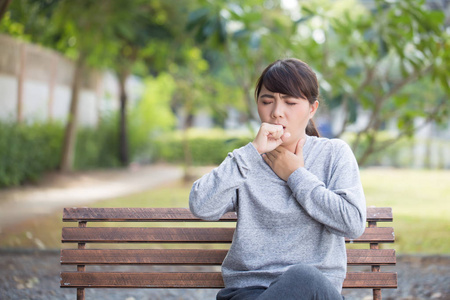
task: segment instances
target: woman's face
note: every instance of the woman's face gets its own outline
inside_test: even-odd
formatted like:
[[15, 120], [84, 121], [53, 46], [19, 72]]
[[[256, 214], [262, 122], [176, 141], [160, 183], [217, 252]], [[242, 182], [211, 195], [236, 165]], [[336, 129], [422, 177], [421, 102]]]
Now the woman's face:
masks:
[[306, 135], [305, 130], [308, 123], [309, 119], [313, 117], [318, 107], [318, 101], [315, 101], [314, 104], [310, 104], [305, 98], [297, 98], [283, 94], [270, 92], [263, 84], [257, 100], [258, 113], [262, 122], [279, 125], [283, 126], [285, 132], [289, 132], [291, 135], [282, 145], [292, 151], [294, 151], [298, 141]]

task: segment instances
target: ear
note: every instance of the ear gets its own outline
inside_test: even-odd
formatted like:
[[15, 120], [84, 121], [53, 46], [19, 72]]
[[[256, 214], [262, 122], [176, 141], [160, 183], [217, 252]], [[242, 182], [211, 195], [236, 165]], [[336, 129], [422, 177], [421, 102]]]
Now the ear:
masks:
[[312, 118], [315, 114], [319, 106], [319, 102], [317, 100], [312, 104], [310, 106], [310, 110], [309, 117]]

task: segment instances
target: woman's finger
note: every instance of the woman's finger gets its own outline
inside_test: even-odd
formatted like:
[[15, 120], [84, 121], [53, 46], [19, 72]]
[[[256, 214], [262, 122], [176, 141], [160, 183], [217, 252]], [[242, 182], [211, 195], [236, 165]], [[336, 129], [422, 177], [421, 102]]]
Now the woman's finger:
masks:
[[263, 154], [262, 156], [265, 162], [271, 167], [272, 167], [272, 162], [268, 157], [266, 154]]
[[272, 151], [267, 153], [266, 154], [266, 155], [271, 161], [275, 159], [276, 159], [276, 154]]
[[268, 137], [270, 137], [274, 139], [279, 139], [283, 136], [284, 132], [283, 127], [280, 125], [276, 125], [267, 123], [263, 123], [263, 126], [267, 133], [268, 133]]

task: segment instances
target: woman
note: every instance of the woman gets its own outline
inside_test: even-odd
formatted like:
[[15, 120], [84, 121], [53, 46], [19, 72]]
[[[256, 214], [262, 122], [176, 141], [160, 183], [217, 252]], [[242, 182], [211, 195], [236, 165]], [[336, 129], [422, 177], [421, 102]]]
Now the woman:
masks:
[[190, 209], [194, 215], [207, 220], [218, 220], [225, 212], [236, 211], [238, 219], [231, 247], [222, 265], [225, 288], [218, 293], [217, 299], [343, 299], [340, 294], [346, 271], [346, 251], [344, 237], [358, 238], [364, 231], [366, 215], [365, 199], [360, 181], [358, 166], [350, 147], [341, 140], [320, 138], [312, 119], [318, 108], [319, 87], [315, 74], [306, 63], [294, 58], [275, 61], [264, 70], [257, 83], [255, 93], [258, 111], [262, 124], [253, 142], [231, 152], [220, 166], [194, 183], [190, 195]]

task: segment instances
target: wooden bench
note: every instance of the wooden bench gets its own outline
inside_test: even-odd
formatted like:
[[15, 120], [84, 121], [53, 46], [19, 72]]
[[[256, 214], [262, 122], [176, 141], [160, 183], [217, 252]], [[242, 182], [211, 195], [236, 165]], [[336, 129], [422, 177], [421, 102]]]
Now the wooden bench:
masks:
[[[223, 223], [203, 221], [193, 216], [188, 209], [178, 208], [65, 208], [63, 214], [63, 222], [78, 222], [78, 227], [63, 227], [62, 232], [62, 243], [78, 243], [77, 249], [61, 249], [61, 265], [77, 265], [77, 271], [61, 273], [60, 287], [65, 288], [77, 288], [77, 299], [85, 299], [85, 288], [220, 288], [224, 286], [219, 267], [227, 253], [227, 249], [205, 249], [205, 244], [230, 244], [235, 227], [223, 227]], [[370, 271], [360, 272], [347, 272], [343, 288], [373, 289], [373, 299], [381, 299], [381, 289], [397, 287], [397, 274], [393, 272], [380, 272], [380, 265], [396, 265], [395, 249], [379, 249], [379, 243], [394, 243], [394, 233], [392, 227], [377, 227], [377, 222], [392, 222], [392, 210], [388, 208], [367, 208], [368, 227], [360, 238], [352, 240], [346, 239], [347, 243], [363, 243], [370, 244], [369, 249], [347, 249], [348, 266], [370, 266]], [[183, 265], [192, 266], [215, 266], [213, 271], [206, 271], [181, 272], [177, 270], [170, 272], [142, 272], [122, 271], [90, 272], [85, 268], [92, 265], [144, 265], [143, 269], [148, 270], [148, 265], [156, 266], [160, 265], [179, 266]], [[116, 227], [118, 224], [110, 224], [106, 227], [87, 227], [87, 222], [136, 222], [142, 227]], [[141, 245], [139, 249], [123, 249], [126, 243], [152, 243], [145, 247]], [[87, 249], [86, 244], [93, 243], [109, 244], [107, 249]], [[235, 222], [237, 216], [233, 213], [225, 214], [219, 222]], [[167, 248], [169, 244], [180, 246], [185, 249]], [[176, 227], [170, 227], [173, 223], [162, 224], [157, 222], [175, 222]], [[110, 245], [119, 243], [121, 248], [117, 249]], [[141, 222], [153, 222], [145, 225]], [[192, 249], [192, 243], [197, 247]]]

